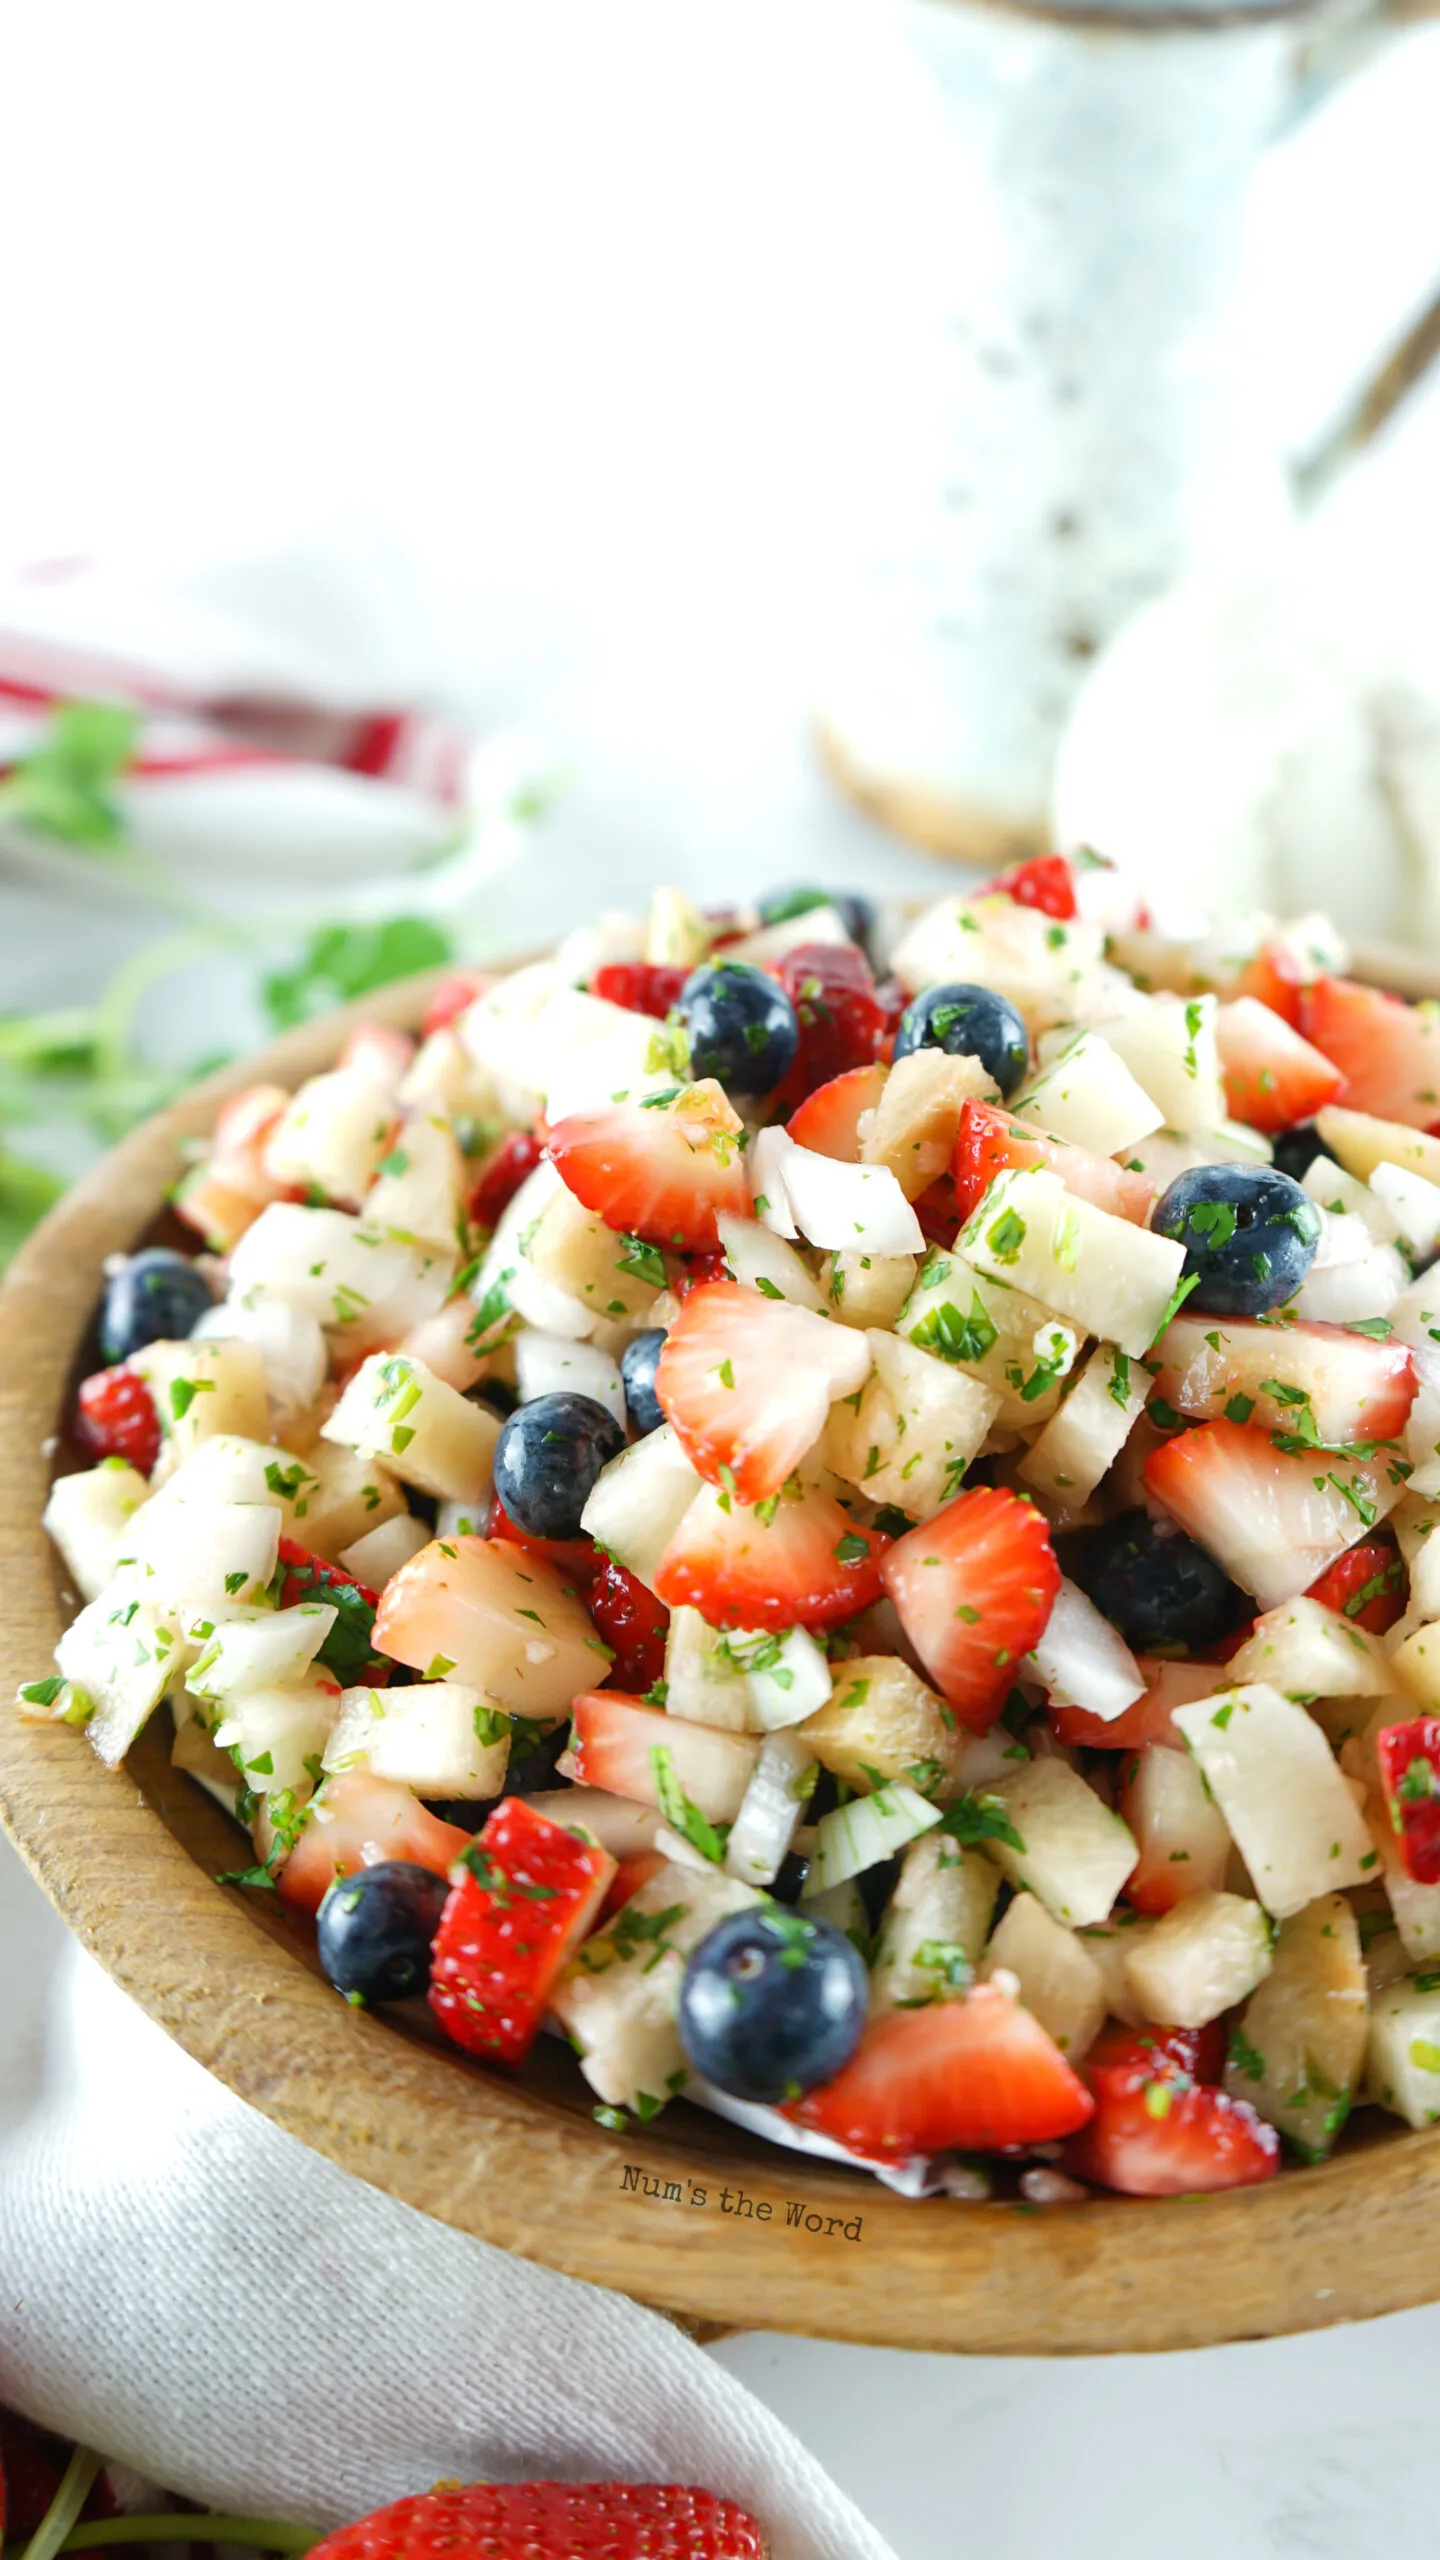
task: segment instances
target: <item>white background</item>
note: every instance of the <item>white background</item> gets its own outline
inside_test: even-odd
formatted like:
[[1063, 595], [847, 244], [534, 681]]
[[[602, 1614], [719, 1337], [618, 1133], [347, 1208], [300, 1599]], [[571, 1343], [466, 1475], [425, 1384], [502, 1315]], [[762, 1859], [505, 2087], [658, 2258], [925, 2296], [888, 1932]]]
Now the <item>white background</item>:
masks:
[[[513, 945], [670, 875], [711, 896], [808, 875], [904, 889], [935, 876], [832, 801], [807, 756], [807, 673], [844, 549], [848, 489], [882, 460], [934, 260], [962, 252], [925, 223], [935, 133], [889, 12], [840, 0], [681, 6], [246, 5], [48, 4], [6, 14], [0, 233], [7, 243], [0, 434], [0, 560], [125, 551], [164, 561], [356, 518], [402, 542], [434, 596], [431, 687], [491, 725], [528, 727], [560, 761], [570, 788], [534, 863], [496, 887], [488, 929]], [[1433, 2415], [1440, 2313], [1336, 2335], [1153, 2361], [1057, 2365], [903, 2357], [752, 2336], [716, 2351], [807, 2438], [908, 2560], [983, 2549], [1017, 2560], [1061, 2549], [1078, 2560], [1270, 2560], [1429, 2560], [1440, 2479]], [[1254, 340], [1279, 434], [1298, 445], [1425, 293], [1440, 263], [1435, 134], [1440, 33], [1421, 31], [1289, 152], [1257, 193]], [[61, 913], [11, 882], [0, 959], [0, 1006], [86, 996], [149, 925], [121, 908]], [[1411, 509], [1432, 502], [1440, 413], [1432, 398], [1367, 475], [1375, 538], [1404, 553]], [[223, 1038], [225, 1023], [179, 986], [160, 1042]]]

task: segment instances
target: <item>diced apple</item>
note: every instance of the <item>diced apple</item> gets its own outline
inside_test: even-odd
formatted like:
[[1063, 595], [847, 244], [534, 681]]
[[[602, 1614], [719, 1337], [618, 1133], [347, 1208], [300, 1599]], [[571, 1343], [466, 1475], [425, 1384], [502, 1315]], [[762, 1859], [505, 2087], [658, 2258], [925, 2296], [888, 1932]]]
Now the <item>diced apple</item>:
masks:
[[1081, 1343], [1077, 1332], [1019, 1286], [1001, 1285], [955, 1251], [929, 1254], [895, 1329], [918, 1347], [980, 1379], [1002, 1397], [998, 1421], [1030, 1429], [1046, 1421], [1059, 1404], [1060, 1382], [1072, 1368]]
[[338, 1611], [332, 1604], [312, 1601], [277, 1610], [266, 1607], [249, 1607], [216, 1623], [194, 1615], [187, 1623], [187, 1635], [201, 1648], [186, 1674], [185, 1689], [203, 1700], [222, 1703], [249, 1690], [294, 1684], [307, 1674], [337, 1619]]
[[653, 1590], [659, 1564], [702, 1483], [668, 1422], [624, 1451], [601, 1471], [583, 1510], [581, 1528], [615, 1560]]
[[1019, 1461], [1019, 1476], [1047, 1501], [1070, 1513], [1082, 1507], [1118, 1458], [1144, 1408], [1151, 1381], [1147, 1370], [1112, 1343], [1100, 1342], [1088, 1356], [1058, 1408]]
[[150, 1488], [145, 1477], [119, 1457], [111, 1457], [91, 1469], [56, 1478], [47, 1502], [42, 1525], [58, 1549], [81, 1600], [94, 1601], [110, 1582], [122, 1554], [133, 1539], [131, 1523], [137, 1510], [149, 1498]]
[[249, 1788], [267, 1795], [313, 1787], [338, 1711], [342, 1694], [339, 1682], [323, 1669], [312, 1669], [297, 1681], [260, 1685], [228, 1697], [213, 1731], [217, 1746], [232, 1752]]
[[1343, 1894], [1325, 1893], [1280, 1924], [1268, 1975], [1255, 1991], [1232, 2037], [1224, 2084], [1232, 2096], [1247, 2101], [1291, 2142], [1303, 2159], [1314, 2162], [1327, 2156], [1348, 2114], [1365, 2063], [1369, 2025], [1366, 1972], [1355, 1913]]
[[423, 1798], [483, 1801], [501, 1794], [513, 1740], [510, 1717], [473, 1685], [445, 1678], [380, 1691], [365, 1686], [344, 1690], [324, 1753], [326, 1775], [357, 1768], [407, 1785]]
[[135, 1355], [129, 1365], [149, 1385], [172, 1464], [182, 1464], [206, 1438], [224, 1435], [266, 1441], [269, 1431], [269, 1408], [263, 1357], [255, 1344], [232, 1339], [221, 1342], [157, 1340]]
[[835, 1665], [832, 1695], [799, 1729], [800, 1737], [821, 1763], [859, 1792], [902, 1778], [924, 1793], [944, 1799], [958, 1790], [965, 1740], [948, 1705], [897, 1655], [860, 1656]]
[[491, 1408], [468, 1400], [409, 1356], [395, 1353], [372, 1355], [359, 1367], [322, 1432], [322, 1437], [379, 1461], [403, 1480], [436, 1497], [478, 1504], [489, 1498], [493, 1483], [493, 1456], [501, 1425]]
[[1127, 1899], [1138, 1909], [1154, 1916], [1167, 1912], [1181, 1901], [1224, 1886], [1233, 1846], [1225, 1819], [1208, 1793], [1198, 1762], [1186, 1751], [1157, 1742], [1141, 1748], [1125, 1766], [1118, 1808], [1140, 1846], [1140, 1860], [1126, 1886]]
[[1322, 1892], [1363, 1882], [1377, 1863], [1365, 1820], [1320, 1728], [1303, 1709], [1266, 1682], [1254, 1682], [1175, 1709], [1174, 1720], [1195, 1754], [1265, 1907], [1277, 1918], [1288, 1917]]
[[957, 1241], [959, 1248], [979, 1270], [1027, 1292], [1080, 1327], [1104, 1336], [1133, 1358], [1143, 1354], [1161, 1331], [1184, 1266], [1184, 1247], [1177, 1242], [1114, 1216], [1068, 1192], [1056, 1174], [1036, 1170], [1009, 1172], [994, 1183]]
[[895, 1061], [875, 1109], [862, 1120], [860, 1136], [861, 1162], [890, 1170], [907, 1200], [915, 1200], [952, 1166], [962, 1110], [967, 1100], [998, 1099], [998, 1087], [975, 1055], [952, 1055], [929, 1045]]
[[1198, 2029], [1249, 1996], [1270, 1969], [1271, 1931], [1261, 1904], [1224, 1891], [1203, 1891], [1178, 1902], [1125, 1957], [1126, 1982], [1145, 2017], [1157, 2024]]
[[883, 1328], [893, 1331], [916, 1283], [916, 1255], [880, 1256], [846, 1251], [827, 1256], [822, 1271], [823, 1297], [836, 1320], [855, 1329]]
[[597, 1678], [603, 1652], [586, 1609], [550, 1564], [508, 1542], [464, 1536], [434, 1541], [394, 1576], [381, 1596], [374, 1631], [375, 1649], [434, 1677], [447, 1677], [451, 1671], [510, 1711], [550, 1725], [568, 1713], [572, 1699]]
[[366, 1226], [406, 1242], [415, 1241], [448, 1252], [455, 1248], [469, 1177], [449, 1119], [410, 1111], [401, 1120], [379, 1162], [375, 1180], [363, 1198]]
[[1161, 1126], [1163, 1116], [1107, 1040], [1088, 1029], [1075, 1035], [1061, 1053], [1024, 1087], [1013, 1105], [1015, 1116], [1061, 1140], [1101, 1156], [1120, 1156]]
[[992, 1792], [1000, 1798], [1023, 1847], [1002, 1839], [987, 1839], [983, 1849], [1007, 1878], [1035, 1893], [1052, 1917], [1075, 1929], [1106, 1919], [1137, 1860], [1137, 1845], [1125, 1824], [1063, 1759], [1041, 1757], [992, 1782]]
[[1161, 992], [1151, 997], [1143, 1007], [1100, 1025], [1103, 1035], [1159, 1110], [1164, 1127], [1180, 1132], [1216, 1128], [1227, 1116], [1217, 1037], [1218, 1000], [1208, 993], [1185, 998]]
[[1106, 1978], [1085, 1941], [1053, 1917], [1032, 1893], [1020, 1892], [1013, 1899], [992, 1936], [979, 1969], [980, 1979], [989, 1980], [1002, 1969], [1017, 1978], [1021, 2003], [1032, 2013], [1071, 2063], [1078, 2064], [1098, 2034], [1107, 2013]]
[[555, 1984], [550, 2006], [580, 2054], [582, 2072], [599, 2099], [608, 2105], [631, 2108], [647, 2119], [683, 2087], [689, 2073], [677, 2025], [680, 1989], [689, 1953], [720, 1920], [760, 1899], [753, 1888], [713, 1867], [707, 1875], [669, 1862], [631, 1897], [613, 1919], [585, 1942]]
[[1001, 1407], [996, 1390], [900, 1336], [876, 1329], [866, 1334], [874, 1362], [873, 1374], [860, 1390], [857, 1404], [843, 1398], [832, 1406], [823, 1444], [827, 1464], [875, 1503], [897, 1505], [918, 1521], [931, 1518], [960, 1487], [965, 1472], [981, 1449]]
[[989, 1861], [941, 1833], [933, 1831], [912, 1842], [903, 1853], [899, 1878], [883, 1918], [872, 1974], [872, 2011], [917, 2006], [963, 1996], [979, 1965], [999, 1887], [996, 1871]]
[[1373, 2100], [1417, 2129], [1440, 2121], [1440, 1984], [1432, 1974], [1403, 1978], [1381, 1993], [1374, 2003], [1370, 2027], [1368, 2087]]

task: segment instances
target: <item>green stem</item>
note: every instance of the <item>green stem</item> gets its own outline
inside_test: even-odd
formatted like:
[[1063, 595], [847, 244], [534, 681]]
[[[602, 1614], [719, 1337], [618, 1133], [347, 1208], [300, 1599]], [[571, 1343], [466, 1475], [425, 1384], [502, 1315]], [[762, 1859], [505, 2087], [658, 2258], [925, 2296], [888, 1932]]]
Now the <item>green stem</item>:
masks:
[[102, 2456], [77, 2443], [49, 2507], [27, 2546], [30, 2560], [53, 2560], [74, 2527], [101, 2466]]
[[[306, 2527], [274, 2520], [235, 2516], [169, 2512], [123, 2516], [76, 2525], [73, 2516], [63, 2539], [41, 2542], [56, 2512], [55, 2508], [28, 2542], [6, 2548], [4, 2560], [55, 2560], [53, 2555], [141, 2543], [177, 2543], [241, 2545], [285, 2555], [304, 2555], [323, 2537]], [[88, 2491], [93, 2470], [80, 2493], [80, 2505]], [[90, 2457], [97, 2469], [99, 2457]]]

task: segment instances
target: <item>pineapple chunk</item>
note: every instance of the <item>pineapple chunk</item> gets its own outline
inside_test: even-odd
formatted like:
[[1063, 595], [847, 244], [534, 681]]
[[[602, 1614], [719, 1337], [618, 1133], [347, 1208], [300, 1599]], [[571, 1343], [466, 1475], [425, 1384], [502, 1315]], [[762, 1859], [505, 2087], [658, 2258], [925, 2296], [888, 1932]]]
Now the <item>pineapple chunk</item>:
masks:
[[1417, 1627], [1388, 1657], [1385, 1666], [1393, 1681], [1420, 1710], [1428, 1714], [1440, 1713], [1440, 1623]]
[[1018, 1474], [1044, 1498], [1071, 1513], [1084, 1504], [1119, 1457], [1132, 1428], [1143, 1410], [1150, 1383], [1149, 1373], [1111, 1342], [1100, 1342], [1091, 1352], [1055, 1412], [1019, 1462]]
[[749, 1720], [749, 1688], [743, 1672], [727, 1651], [722, 1651], [720, 1634], [696, 1609], [682, 1604], [672, 1611], [666, 1638], [665, 1662], [666, 1712], [692, 1722], [734, 1732], [746, 1731]]
[[911, 994], [945, 980], [991, 987], [1015, 1003], [1033, 1037], [1055, 1024], [1073, 1022], [1092, 991], [1092, 981], [1106, 987], [1112, 978], [1118, 997], [1128, 984], [1118, 973], [1106, 971], [1102, 958], [1103, 927], [1080, 919], [1058, 927], [1043, 913], [1020, 905], [1006, 895], [982, 893], [971, 899], [952, 896], [938, 902], [917, 919], [892, 956], [892, 966], [903, 987]]
[[278, 1610], [265, 1607], [246, 1608], [216, 1624], [203, 1616], [189, 1620], [186, 1633], [203, 1647], [187, 1671], [185, 1686], [192, 1695], [208, 1701], [223, 1701], [252, 1689], [292, 1684], [305, 1678], [338, 1618], [338, 1609], [330, 1603], [306, 1602]]
[[618, 1234], [584, 1207], [563, 1185], [546, 1200], [533, 1233], [521, 1248], [532, 1269], [590, 1312], [591, 1318], [618, 1321], [648, 1314], [667, 1278], [660, 1250]]
[[914, 1201], [951, 1167], [963, 1106], [967, 1100], [999, 1100], [999, 1088], [975, 1056], [952, 1056], [938, 1048], [925, 1047], [895, 1061], [874, 1111], [861, 1116], [860, 1157], [862, 1164], [883, 1166], [893, 1173], [907, 1199]]
[[999, 1797], [1022, 1846], [998, 1838], [985, 1841], [984, 1852], [1012, 1882], [1033, 1892], [1055, 1919], [1074, 1929], [1105, 1920], [1137, 1860], [1137, 1846], [1127, 1826], [1064, 1760], [1046, 1756], [992, 1781], [992, 1792]]
[[357, 1205], [371, 1187], [390, 1142], [395, 1120], [394, 1106], [362, 1072], [341, 1067], [305, 1081], [294, 1095], [266, 1144], [264, 1172], [279, 1186], [310, 1186], [339, 1203]]
[[999, 1411], [1000, 1397], [993, 1389], [891, 1332], [867, 1332], [875, 1369], [855, 1400], [841, 1399], [832, 1406], [823, 1445], [828, 1465], [875, 1503], [894, 1503], [918, 1521], [930, 1518], [959, 1490], [965, 1472], [979, 1452]]
[[1183, 998], [1163, 993], [1151, 997], [1144, 1006], [1100, 1026], [1104, 1036], [1159, 1111], [1163, 1126], [1177, 1132], [1217, 1129], [1227, 1116], [1218, 1045], [1218, 999], [1211, 993]]
[[1093, 1030], [1078, 1033], [1040, 1073], [1028, 1082], [1012, 1105], [1017, 1118], [1030, 1122], [1056, 1138], [1103, 1156], [1118, 1155], [1161, 1127], [1163, 1117], [1110, 1044]]
[[165, 1606], [197, 1608], [223, 1605], [227, 1598], [247, 1603], [260, 1601], [276, 1567], [283, 1515], [276, 1504], [200, 1500], [168, 1503], [155, 1500], [138, 1514], [133, 1541], [134, 1564], [122, 1566], [121, 1580], [129, 1573], [136, 1577], [130, 1587]]
[[[1394, 1662], [1388, 1662], [1377, 1639], [1322, 1603], [1302, 1596], [1265, 1613], [1254, 1622], [1250, 1635], [1228, 1664], [1228, 1678], [1237, 1686], [1256, 1681], [1268, 1682], [1292, 1698], [1382, 1696], [1392, 1692]], [[1440, 1669], [1439, 1643], [1434, 1654]]]
[[1433, 1534], [1440, 1525], [1440, 1501], [1407, 1494], [1390, 1517], [1408, 1573], [1410, 1614], [1423, 1623], [1440, 1619], [1440, 1540]]
[[58, 1478], [51, 1489], [42, 1524], [58, 1550], [82, 1601], [94, 1601], [109, 1583], [132, 1535], [129, 1523], [151, 1490], [145, 1478], [122, 1459], [112, 1456], [91, 1469]]
[[329, 1776], [357, 1767], [408, 1786], [423, 1797], [484, 1801], [501, 1793], [510, 1756], [512, 1731], [510, 1716], [469, 1683], [439, 1679], [385, 1691], [363, 1686], [344, 1690], [339, 1697], [335, 1722], [324, 1751], [324, 1771]]
[[262, 1685], [227, 1699], [222, 1717], [213, 1730], [217, 1747], [232, 1752], [248, 1786], [266, 1794], [314, 1787], [343, 1695], [334, 1677], [319, 1667], [292, 1683]]
[[403, 1480], [436, 1497], [478, 1505], [488, 1500], [493, 1487], [493, 1456], [501, 1425], [491, 1409], [466, 1399], [408, 1355], [376, 1353], [362, 1363], [323, 1430], [322, 1437], [382, 1462]]
[[682, 891], [675, 887], [662, 885], [653, 890], [644, 936], [644, 958], [649, 964], [693, 969], [703, 960], [715, 937], [715, 928]]
[[321, 1436], [307, 1461], [315, 1479], [305, 1498], [307, 1506], [303, 1526], [296, 1532], [308, 1549], [330, 1562], [338, 1561], [342, 1552], [370, 1531], [406, 1513], [405, 1496], [396, 1478], [387, 1468], [345, 1446], [331, 1442]]
[[1145, 1943], [1158, 1923], [1127, 1908], [1119, 1908], [1106, 1923], [1084, 1926], [1076, 1934], [1102, 1973], [1107, 2012], [1125, 2024], [1138, 2027], [1146, 2023], [1144, 2013], [1129, 1986], [1127, 1968], [1129, 1956]]
[[363, 1200], [366, 1226], [402, 1241], [434, 1246], [445, 1252], [454, 1249], [462, 1220], [469, 1176], [449, 1120], [416, 1112], [405, 1116], [387, 1152], [381, 1157], [375, 1181]]
[[907, 1780], [926, 1794], [944, 1798], [957, 1792], [965, 1739], [958, 1731], [953, 1712], [898, 1655], [860, 1656], [836, 1665], [831, 1699], [798, 1728], [799, 1737], [823, 1764], [857, 1791], [867, 1791], [892, 1780]]
[[856, 1329], [882, 1328], [893, 1331], [914, 1288], [917, 1263], [915, 1254], [881, 1255], [844, 1251], [827, 1255], [822, 1268], [824, 1298], [837, 1321]]
[[980, 1960], [999, 1887], [997, 1875], [990, 1862], [941, 1833], [931, 1832], [912, 1842], [903, 1853], [900, 1874], [882, 1922], [871, 1979], [871, 2003], [874, 2011], [917, 2006], [964, 1995]]
[[1197, 1758], [1267, 1911], [1284, 1919], [1323, 1892], [1363, 1882], [1378, 1863], [1363, 1816], [1321, 1730], [1305, 1710], [1265, 1682], [1256, 1682], [1175, 1708], [1173, 1720]]
[[1316, 1126], [1326, 1148], [1352, 1177], [1366, 1182], [1379, 1164], [1388, 1164], [1416, 1174], [1432, 1183], [1440, 1183], [1440, 1138], [1369, 1115], [1331, 1105], [1316, 1114]]
[[230, 1281], [233, 1296], [256, 1294], [287, 1299], [310, 1314], [343, 1345], [343, 1356], [350, 1359], [381, 1343], [391, 1343], [438, 1311], [448, 1293], [456, 1256], [377, 1235], [357, 1217], [337, 1209], [277, 1201], [264, 1210], [231, 1256]]
[[[738, 1282], [820, 1314], [827, 1313], [826, 1300], [810, 1269], [793, 1246], [766, 1226], [761, 1219], [720, 1212], [716, 1224], [728, 1274]], [[913, 1256], [903, 1256], [898, 1259], [913, 1268]]]
[[604, 2104], [632, 2109], [646, 2121], [683, 2088], [688, 2070], [677, 2024], [680, 1990], [689, 1953], [720, 1920], [761, 1900], [755, 1889], [713, 1867], [706, 1874], [669, 1862], [647, 1881], [605, 1927], [589, 1938], [561, 1974], [552, 1992], [551, 2007], [579, 2054], [584, 2077]]
[[1126, 1951], [1125, 1970], [1128, 1987], [1145, 2017], [1160, 2025], [1199, 2028], [1249, 1995], [1270, 1971], [1272, 1937], [1265, 1913], [1258, 1903], [1224, 1891], [1203, 1891], [1185, 1898], [1158, 1920], [1143, 1942]]
[[118, 1582], [80, 1612], [61, 1636], [54, 1655], [57, 1668], [74, 1693], [64, 1711], [66, 1721], [87, 1722], [91, 1744], [107, 1766], [119, 1764], [170, 1685], [181, 1678], [191, 1653], [181, 1637], [177, 1615], [153, 1602], [133, 1599]]
[[338, 1560], [344, 1570], [378, 1592], [398, 1569], [429, 1543], [431, 1533], [423, 1521], [407, 1512], [399, 1515], [364, 1534], [341, 1551]]
[[652, 1589], [661, 1562], [680, 1522], [701, 1488], [701, 1480], [667, 1422], [612, 1460], [599, 1475], [582, 1513], [582, 1529], [621, 1565]]
[[1440, 2121], [1440, 1974], [1426, 1973], [1403, 1977], [1380, 1994], [1373, 2006], [1369, 2039], [1368, 2090], [1373, 2100], [1417, 2129]]
[[1308, 2162], [1326, 2157], [1345, 2121], [1365, 2063], [1369, 2023], [1366, 1973], [1355, 1914], [1342, 1894], [1323, 1894], [1280, 1924], [1268, 1976], [1255, 1992], [1231, 2038], [1224, 2085], [1233, 2097], [1245, 2099], [1282, 2133]]
[[1017, 1977], [1021, 2003], [1033, 2014], [1072, 2064], [1079, 2062], [1095, 2039], [1108, 2011], [1105, 1975], [1084, 1940], [1053, 1918], [1032, 1893], [1017, 1893], [996, 1929], [979, 1968], [981, 1979], [990, 1980], [1001, 1969]]
[[270, 1425], [264, 1358], [253, 1343], [232, 1339], [221, 1341], [156, 1341], [135, 1355], [128, 1365], [145, 1380], [154, 1400], [172, 1467], [183, 1463], [208, 1438], [224, 1435], [265, 1442]]
[[980, 1271], [1028, 1292], [1084, 1330], [1105, 1336], [1133, 1358], [1142, 1356], [1158, 1336], [1169, 1313], [1186, 1258], [1182, 1244], [1114, 1216], [1068, 1192], [1058, 1176], [1043, 1169], [1008, 1171], [993, 1182], [956, 1243]]
[[1081, 1343], [1076, 1331], [1018, 1286], [1000, 1285], [955, 1252], [929, 1254], [894, 1329], [921, 1349], [981, 1380], [1001, 1397], [998, 1422], [1033, 1430], [1054, 1414], [1060, 1400], [1060, 1381], [1071, 1371]]

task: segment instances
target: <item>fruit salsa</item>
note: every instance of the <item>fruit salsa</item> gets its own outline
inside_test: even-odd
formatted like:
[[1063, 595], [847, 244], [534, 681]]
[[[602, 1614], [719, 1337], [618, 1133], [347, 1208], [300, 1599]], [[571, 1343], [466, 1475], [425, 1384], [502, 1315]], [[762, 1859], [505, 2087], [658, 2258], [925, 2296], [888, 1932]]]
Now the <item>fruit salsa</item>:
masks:
[[20, 1711], [72, 1722], [111, 1766], [166, 1706], [175, 1759], [250, 1835], [224, 1885], [274, 1891], [315, 1933], [327, 1977], [354, 2004], [427, 1999], [439, 2032], [483, 2065], [515, 2068], [545, 2029], [568, 2035], [603, 2125], [646, 2124], [682, 2091], [776, 2141], [866, 2165], [910, 2193], [984, 2194], [988, 2153], [1037, 2200], [1218, 2190], [1325, 2157], [1359, 2104], [1422, 2126], [1440, 2119], [1440, 1539], [1440, 1068], [1440, 1015], [1357, 982], [1329, 924], [1252, 918], [1199, 941], [1163, 936], [1108, 865], [1048, 857], [909, 918], [808, 889], [715, 915], [662, 888], [644, 918], [607, 913], [537, 964], [445, 983], [417, 1040], [368, 1025], [295, 1094], [260, 1084], [232, 1098], [175, 1197], [197, 1255], [151, 1247], [106, 1266], [96, 1371], [80, 1388], [72, 1436], [91, 1463], [56, 1480], [45, 1519], [82, 1606]]

